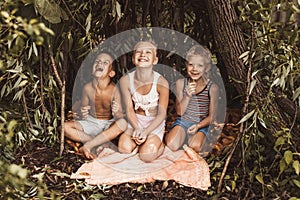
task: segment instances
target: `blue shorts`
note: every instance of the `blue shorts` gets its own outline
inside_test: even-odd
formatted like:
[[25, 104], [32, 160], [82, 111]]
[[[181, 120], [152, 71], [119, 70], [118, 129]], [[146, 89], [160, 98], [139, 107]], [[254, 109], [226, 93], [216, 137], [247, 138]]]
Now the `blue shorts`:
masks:
[[[171, 128], [175, 127], [176, 126], [182, 126], [180, 127], [184, 128], [185, 132], [187, 132], [187, 129], [193, 125], [198, 123], [196, 122], [192, 122], [185, 120], [181, 118], [177, 118], [173, 124], [172, 124]], [[197, 133], [198, 132], [202, 132], [206, 137], [208, 139], [209, 126], [208, 126], [198, 129]]]

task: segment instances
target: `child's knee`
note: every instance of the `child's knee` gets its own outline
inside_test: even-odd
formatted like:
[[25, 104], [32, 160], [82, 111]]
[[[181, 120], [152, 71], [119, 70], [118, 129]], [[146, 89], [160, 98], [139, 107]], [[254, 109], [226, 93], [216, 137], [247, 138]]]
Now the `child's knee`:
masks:
[[180, 145], [174, 142], [170, 142], [165, 144], [168, 146], [169, 150], [170, 149], [173, 151], [177, 151], [180, 147]]
[[202, 142], [198, 141], [198, 142], [193, 141], [195, 142], [190, 142], [189, 141], [188, 146], [194, 150], [194, 151], [199, 152], [200, 152], [201, 146], [202, 146]]
[[139, 156], [142, 161], [147, 162], [151, 162], [157, 158], [157, 154], [156, 153], [146, 154], [141, 154], [140, 152]]
[[142, 161], [147, 162], [151, 162], [157, 158], [158, 157], [158, 153], [159, 149], [157, 145], [153, 144], [149, 144], [149, 145], [142, 146], [139, 150], [139, 156]]
[[170, 140], [169, 138], [166, 138], [165, 141], [166, 146], [173, 151], [177, 151], [181, 146], [180, 142], [178, 142], [178, 141], [174, 139]]
[[122, 119], [117, 120], [116, 123], [119, 129], [123, 131], [125, 131], [127, 129], [128, 125], [127, 121], [126, 120], [122, 118]]
[[127, 137], [129, 136], [122, 134], [124, 135], [121, 135], [120, 139], [119, 137], [118, 149], [120, 153], [128, 154], [132, 152], [134, 150], [135, 146], [134, 147], [133, 142], [129, 141]]
[[128, 154], [132, 152], [133, 151], [133, 147], [127, 144], [128, 145], [124, 144], [119, 144], [118, 147], [119, 152], [121, 153]]

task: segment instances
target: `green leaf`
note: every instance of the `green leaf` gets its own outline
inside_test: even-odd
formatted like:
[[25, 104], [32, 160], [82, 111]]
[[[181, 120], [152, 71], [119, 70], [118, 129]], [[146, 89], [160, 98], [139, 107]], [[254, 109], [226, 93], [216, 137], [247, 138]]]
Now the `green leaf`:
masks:
[[141, 185], [137, 188], [137, 192], [141, 192], [143, 187], [143, 185]]
[[249, 95], [251, 95], [252, 91], [255, 86], [257, 81], [256, 80], [253, 80], [253, 82], [252, 80], [250, 84]]
[[274, 85], [277, 86], [280, 80], [279, 78], [276, 78], [273, 82], [271, 86], [272, 88]]
[[234, 191], [236, 187], [236, 182], [235, 181], [231, 181], [231, 185], [232, 191]]
[[284, 160], [280, 160], [280, 174], [286, 169], [286, 165], [287, 166], [285, 161]]
[[5, 18], [9, 18], [9, 16], [10, 16], [8, 12], [4, 11], [1, 11], [1, 15]]
[[248, 58], [249, 51], [246, 51], [240, 55], [239, 58], [241, 59], [247, 56]]
[[67, 16], [58, 4], [53, 1], [50, 2], [49, 0], [35, 0], [35, 6], [38, 12], [47, 20], [51, 23], [55, 24], [61, 22], [61, 19], [66, 19]]
[[284, 156], [285, 161], [287, 164], [288, 166], [290, 164], [293, 159], [293, 155], [291, 151], [289, 150], [287, 151], [285, 151]]
[[118, 20], [122, 17], [121, 10], [121, 6], [117, 0], [116, 2], [116, 6], [117, 20]]
[[295, 160], [293, 163], [293, 167], [297, 175], [299, 175], [300, 169], [300, 165], [298, 160]]
[[255, 110], [256, 109], [253, 110], [244, 116], [238, 123], [239, 124], [240, 124], [246, 121], [254, 114]]
[[292, 99], [293, 99], [294, 102], [299, 96], [300, 94], [300, 87], [298, 88], [294, 91]]
[[267, 127], [263, 119], [259, 116], [258, 117], [259, 121], [262, 126], [267, 129]]
[[38, 51], [36, 45], [35, 41], [34, 43], [33, 41], [33, 45], [32, 45], [35, 56], [38, 56]]
[[92, 17], [91, 11], [88, 15], [88, 16], [85, 23], [86, 27], [86, 33], [88, 33], [90, 29], [91, 25], [91, 21]]
[[264, 184], [264, 181], [262, 176], [260, 175], [256, 175], [255, 178], [257, 179], [259, 183]]
[[284, 144], [286, 139], [285, 138], [281, 136], [282, 137], [280, 137], [276, 140], [274, 148], [275, 148], [280, 145]]
[[273, 186], [269, 184], [267, 184], [266, 187], [271, 191], [275, 191]]
[[292, 180], [295, 185], [299, 188], [300, 188], [300, 181], [295, 179]]

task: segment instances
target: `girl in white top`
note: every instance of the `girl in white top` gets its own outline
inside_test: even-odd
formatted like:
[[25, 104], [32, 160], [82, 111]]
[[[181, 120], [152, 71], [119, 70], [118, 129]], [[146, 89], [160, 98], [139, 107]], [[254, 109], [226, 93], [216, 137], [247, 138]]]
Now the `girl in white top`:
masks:
[[156, 159], [163, 152], [164, 148], [162, 141], [165, 129], [165, 121], [167, 110], [169, 95], [169, 86], [167, 80], [158, 73], [153, 70], [153, 65], [158, 64], [157, 50], [156, 46], [150, 41], [142, 41], [135, 44], [134, 53], [132, 59], [133, 64], [136, 66], [136, 70], [124, 76], [120, 80], [120, 84], [123, 102], [124, 102], [128, 122], [128, 129], [120, 136], [119, 143], [119, 151], [122, 153], [131, 153], [138, 145], [139, 151], [140, 159], [146, 162], [150, 162]]

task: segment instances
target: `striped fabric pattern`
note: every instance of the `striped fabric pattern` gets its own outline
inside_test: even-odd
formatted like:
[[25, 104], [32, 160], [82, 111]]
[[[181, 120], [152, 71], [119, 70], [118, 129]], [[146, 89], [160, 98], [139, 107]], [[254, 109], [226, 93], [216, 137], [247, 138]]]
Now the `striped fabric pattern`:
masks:
[[[198, 93], [192, 96], [188, 105], [186, 112], [183, 114], [182, 119], [198, 123], [202, 120], [208, 116], [209, 112], [209, 108], [210, 100], [209, 91], [212, 84], [212, 83], [213, 82], [209, 81], [204, 89]], [[187, 83], [187, 79], [185, 79], [185, 87]]]

